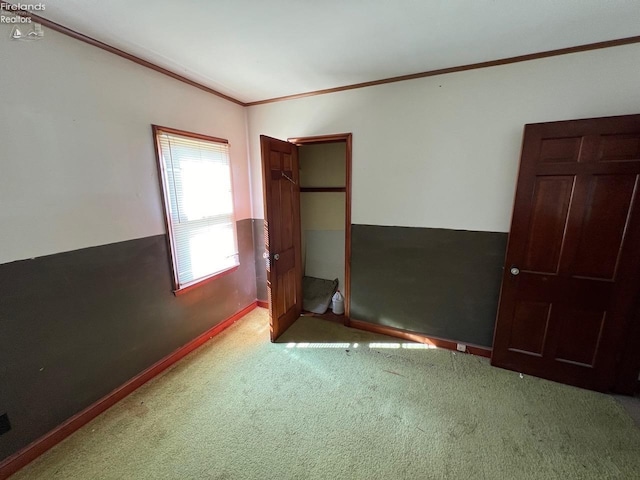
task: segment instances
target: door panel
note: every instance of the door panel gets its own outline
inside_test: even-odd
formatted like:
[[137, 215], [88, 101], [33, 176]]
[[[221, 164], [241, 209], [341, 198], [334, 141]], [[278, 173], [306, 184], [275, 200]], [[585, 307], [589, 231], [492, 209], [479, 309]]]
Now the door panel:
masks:
[[582, 139], [581, 137], [570, 137], [568, 138], [554, 138], [542, 139], [540, 149], [540, 156], [539, 161], [543, 163], [576, 162], [577, 163]]
[[519, 352], [535, 356], [542, 356], [546, 336], [548, 328], [551, 309], [551, 304], [542, 302], [521, 301], [516, 303], [509, 345], [510, 350]]
[[542, 272], [557, 272], [568, 210], [571, 197], [574, 177], [568, 176], [551, 176], [538, 178], [534, 190], [533, 203], [534, 205], [527, 244], [525, 248], [525, 257], [522, 268], [526, 270]]
[[640, 172], [640, 115], [530, 125], [526, 125], [520, 169], [494, 340], [492, 364], [588, 388], [607, 390], [616, 382], [617, 352], [625, 346], [626, 335], [638, 320], [637, 303], [640, 293], [640, 195], [638, 191]]
[[265, 214], [265, 255], [267, 259], [267, 285], [269, 301], [271, 332], [271, 341], [275, 341], [300, 315], [302, 300], [301, 292], [302, 274], [301, 265], [299, 197], [300, 193], [297, 149], [295, 145], [277, 139], [261, 136]]
[[592, 311], [572, 308], [563, 308], [557, 318], [560, 323], [560, 330], [555, 355], [555, 359], [562, 362], [575, 363], [587, 367], [593, 367], [599, 343], [606, 319], [606, 312], [599, 310]]
[[584, 221], [572, 270], [575, 276], [579, 276], [613, 280], [616, 265], [619, 257], [624, 230], [630, 213], [630, 206], [635, 184], [635, 179], [633, 175], [596, 175], [591, 179], [590, 198], [584, 217]]
[[619, 161], [636, 159], [640, 157], [640, 135], [607, 135], [602, 137], [602, 141], [599, 156], [599, 160], [604, 161]]

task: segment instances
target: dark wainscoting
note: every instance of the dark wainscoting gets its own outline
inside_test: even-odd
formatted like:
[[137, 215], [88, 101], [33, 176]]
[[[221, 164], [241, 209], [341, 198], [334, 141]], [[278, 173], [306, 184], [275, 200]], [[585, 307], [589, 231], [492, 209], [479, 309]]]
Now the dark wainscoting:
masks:
[[0, 461], [16, 452], [110, 392], [158, 361], [255, 301], [256, 295], [253, 220], [237, 221], [240, 268], [179, 296], [173, 296], [166, 237], [162, 235], [89, 248], [0, 265], [0, 414], [7, 412], [12, 430], [0, 436]]
[[352, 225], [351, 277], [351, 318], [450, 340], [491, 348], [507, 239], [507, 233], [467, 231], [440, 229]]

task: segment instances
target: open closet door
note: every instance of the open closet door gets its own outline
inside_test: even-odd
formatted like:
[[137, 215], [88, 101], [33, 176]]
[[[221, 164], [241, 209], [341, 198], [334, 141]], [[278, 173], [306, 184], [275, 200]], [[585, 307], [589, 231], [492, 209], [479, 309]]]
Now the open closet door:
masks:
[[267, 283], [270, 318], [270, 336], [272, 343], [300, 316], [302, 305], [301, 239], [299, 171], [297, 147], [290, 143], [261, 135], [261, 143], [265, 214], [265, 256], [267, 267]]

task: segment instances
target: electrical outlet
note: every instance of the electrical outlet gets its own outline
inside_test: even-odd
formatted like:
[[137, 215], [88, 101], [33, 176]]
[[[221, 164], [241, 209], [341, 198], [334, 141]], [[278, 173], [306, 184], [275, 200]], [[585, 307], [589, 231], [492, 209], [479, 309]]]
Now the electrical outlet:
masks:
[[457, 343], [457, 350], [461, 352], [466, 352], [466, 345], [461, 343]]
[[5, 413], [1, 415], [0, 416], [0, 435], [2, 435], [10, 431], [11, 429], [11, 425], [9, 421], [8, 415]]

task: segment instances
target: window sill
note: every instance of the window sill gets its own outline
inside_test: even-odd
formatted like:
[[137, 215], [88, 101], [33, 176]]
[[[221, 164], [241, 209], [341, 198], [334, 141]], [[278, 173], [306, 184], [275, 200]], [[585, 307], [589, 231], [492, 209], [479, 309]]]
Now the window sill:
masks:
[[189, 292], [190, 291], [228, 274], [232, 273], [238, 269], [240, 265], [236, 265], [226, 269], [204, 278], [195, 281], [173, 291], [175, 296], [179, 296]]

